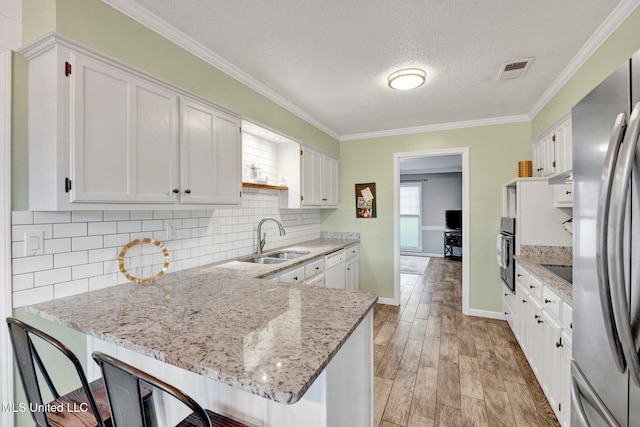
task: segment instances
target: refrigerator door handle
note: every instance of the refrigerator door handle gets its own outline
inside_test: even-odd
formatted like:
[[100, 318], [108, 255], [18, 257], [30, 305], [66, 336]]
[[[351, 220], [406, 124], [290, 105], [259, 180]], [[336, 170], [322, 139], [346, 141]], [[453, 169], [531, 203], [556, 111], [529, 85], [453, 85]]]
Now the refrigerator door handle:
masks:
[[617, 368], [621, 373], [625, 371], [626, 364], [613, 313], [609, 277], [609, 271], [607, 251], [609, 209], [613, 179], [620, 146], [622, 142], [627, 124], [625, 113], [620, 113], [616, 118], [609, 142], [600, 183], [600, 190], [596, 221], [596, 257], [597, 275], [600, 300], [607, 337]]
[[591, 427], [582, 402], [583, 396], [598, 413], [607, 424], [612, 427], [621, 427], [615, 418], [610, 412], [589, 383], [577, 365], [575, 361], [571, 361], [571, 393], [572, 411], [579, 423], [579, 427]]
[[621, 344], [631, 377], [636, 385], [640, 387], [640, 362], [633, 334], [626, 291], [627, 276], [624, 267], [624, 240], [626, 208], [630, 189], [630, 180], [637, 149], [640, 130], [640, 103], [636, 103], [629, 120], [629, 125], [622, 144], [616, 165], [611, 194], [610, 213], [610, 220], [608, 224], [608, 233], [610, 237], [607, 242], [607, 256], [610, 269], [609, 278], [611, 285], [613, 312]]

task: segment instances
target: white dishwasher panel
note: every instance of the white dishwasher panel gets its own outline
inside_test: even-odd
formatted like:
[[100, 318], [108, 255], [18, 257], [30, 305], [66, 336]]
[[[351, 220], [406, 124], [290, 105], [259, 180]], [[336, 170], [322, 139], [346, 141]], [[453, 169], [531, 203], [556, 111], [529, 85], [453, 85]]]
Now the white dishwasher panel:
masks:
[[327, 288], [345, 289], [345, 283], [346, 279], [345, 270], [345, 250], [341, 250], [325, 256], [325, 283]]

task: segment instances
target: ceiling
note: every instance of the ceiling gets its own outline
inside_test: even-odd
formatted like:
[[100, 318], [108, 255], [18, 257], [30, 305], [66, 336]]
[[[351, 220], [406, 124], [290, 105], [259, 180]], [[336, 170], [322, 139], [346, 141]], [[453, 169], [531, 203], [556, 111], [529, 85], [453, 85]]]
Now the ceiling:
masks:
[[[266, 1], [244, 0], [225, 1], [215, 0], [103, 0], [193, 52], [338, 139], [345, 140], [379, 135], [409, 133], [444, 124], [463, 123], [487, 124], [529, 120], [540, 108], [560, 79], [569, 77], [598, 43], [589, 38], [604, 32], [600, 24], [615, 26], [637, 6], [638, 0], [451, 0], [421, 0], [405, 1], [383, 0], [272, 0]], [[427, 83], [414, 91], [398, 91], [388, 88], [386, 78], [392, 71], [406, 67], [420, 67], [427, 71]], [[524, 78], [496, 80], [501, 63], [534, 58]]]
[[420, 174], [441, 173], [462, 172], [462, 155], [442, 155], [440, 156], [430, 156], [404, 157], [400, 159], [400, 174]]

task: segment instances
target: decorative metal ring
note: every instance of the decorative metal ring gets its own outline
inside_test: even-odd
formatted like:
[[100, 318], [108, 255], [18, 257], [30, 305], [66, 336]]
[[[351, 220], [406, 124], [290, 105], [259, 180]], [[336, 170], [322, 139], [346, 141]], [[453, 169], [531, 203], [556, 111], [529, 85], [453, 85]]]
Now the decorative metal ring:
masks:
[[[169, 265], [169, 255], [168, 250], [164, 247], [162, 243], [151, 238], [139, 238], [127, 243], [123, 248], [118, 257], [119, 267], [120, 271], [124, 274], [127, 279], [141, 284], [145, 284], [153, 282], [165, 274]], [[128, 272], [124, 265], [124, 259], [127, 252], [131, 247], [145, 243], [149, 243], [158, 247], [162, 252], [164, 256], [164, 263], [162, 268], [156, 275], [146, 278], [139, 278], [132, 275]]]

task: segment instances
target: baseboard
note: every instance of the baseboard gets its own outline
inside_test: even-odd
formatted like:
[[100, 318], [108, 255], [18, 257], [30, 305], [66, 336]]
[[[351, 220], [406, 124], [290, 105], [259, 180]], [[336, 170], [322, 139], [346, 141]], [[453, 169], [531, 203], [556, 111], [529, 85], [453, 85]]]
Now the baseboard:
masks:
[[486, 311], [484, 310], [470, 309], [469, 311], [469, 315], [472, 316], [487, 318], [501, 320], [506, 320], [506, 318], [503, 312]]
[[398, 306], [400, 304], [397, 302], [392, 298], [380, 298], [379, 296], [377, 303], [381, 304]]

